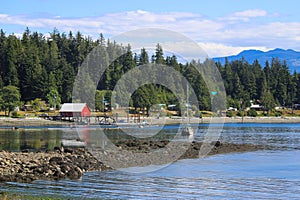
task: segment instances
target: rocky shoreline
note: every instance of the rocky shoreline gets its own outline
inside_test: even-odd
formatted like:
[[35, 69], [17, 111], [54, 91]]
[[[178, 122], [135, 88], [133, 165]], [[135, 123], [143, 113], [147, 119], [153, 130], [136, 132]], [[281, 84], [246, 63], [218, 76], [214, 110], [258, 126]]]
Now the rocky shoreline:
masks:
[[93, 171], [100, 171], [109, 169], [109, 168], [92, 156], [87, 150], [82, 148], [74, 149], [69, 149], [57, 148], [56, 150], [49, 152], [16, 152], [0, 151], [0, 182], [31, 182], [35, 180], [41, 179], [46, 180], [58, 180], [67, 178], [72, 179], [78, 179], [82, 176], [84, 172]]
[[[85, 148], [57, 148], [53, 151], [43, 152], [16, 152], [0, 151], [0, 182], [31, 182], [35, 180], [49, 180], [72, 179], [78, 179], [82, 176], [84, 172], [96, 171], [100, 171], [112, 169], [110, 166], [105, 165], [105, 161], [101, 162], [98, 158], [105, 158], [96, 156], [98, 159], [94, 157], [97, 154], [92, 154]], [[135, 152], [149, 152], [154, 150], [165, 149], [165, 147], [170, 141], [148, 141], [128, 140], [126, 141], [119, 141], [117, 145], [120, 151]], [[227, 153], [242, 152], [262, 150], [271, 149], [267, 146], [246, 144], [231, 144], [216, 142], [208, 154], [209, 155], [213, 155]], [[117, 151], [115, 155], [111, 154], [107, 156], [111, 159], [117, 160], [127, 167], [153, 164], [152, 160], [144, 162], [142, 156], [138, 163], [131, 162], [129, 159], [132, 154], [124, 156]], [[184, 153], [178, 158], [180, 159], [199, 158], [199, 151], [203, 144], [200, 142], [191, 142], [187, 147]], [[168, 163], [168, 159], [166, 159], [166, 154], [160, 153], [161, 156], [156, 156], [155, 164], [161, 164]], [[104, 151], [101, 151], [103, 155], [108, 153]]]

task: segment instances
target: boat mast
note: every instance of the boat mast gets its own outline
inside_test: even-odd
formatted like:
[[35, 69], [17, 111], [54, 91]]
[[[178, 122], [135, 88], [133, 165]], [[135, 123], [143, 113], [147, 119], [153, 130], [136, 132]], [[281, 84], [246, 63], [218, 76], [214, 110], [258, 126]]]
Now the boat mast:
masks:
[[189, 112], [189, 102], [188, 98], [189, 90], [188, 84], [187, 82], [187, 87], [186, 100], [186, 109], [188, 121], [188, 123], [190, 123]]

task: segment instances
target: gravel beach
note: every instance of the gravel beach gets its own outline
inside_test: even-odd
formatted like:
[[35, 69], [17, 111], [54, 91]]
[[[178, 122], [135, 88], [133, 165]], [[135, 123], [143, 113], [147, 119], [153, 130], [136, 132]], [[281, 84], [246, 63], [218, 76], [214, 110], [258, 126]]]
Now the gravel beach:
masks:
[[[144, 166], [152, 164], [165, 164], [171, 161], [175, 161], [170, 156], [178, 155], [177, 153], [184, 148], [184, 152], [177, 159], [182, 159], [199, 158], [199, 152], [203, 144], [200, 142], [194, 142], [182, 144], [178, 143], [176, 145], [176, 151], [172, 150], [171, 154], [165, 154], [170, 153], [166, 147], [170, 142], [167, 140], [162, 141], [136, 140], [124, 140], [115, 142], [117, 147], [118, 145], [119, 150], [113, 153], [100, 150], [91, 154], [86, 148], [57, 148], [53, 151], [43, 152], [16, 152], [0, 151], [0, 182], [29, 182], [40, 179], [45, 180], [57, 180], [69, 178], [70, 179], [78, 179], [82, 176], [84, 172], [109, 170], [113, 168], [106, 165], [107, 161], [105, 158], [116, 161], [116, 162], [120, 166], [114, 165], [118, 167], [123, 167]], [[208, 155], [213, 155], [227, 153], [234, 153], [261, 150], [270, 149], [270, 147], [258, 145], [244, 144], [224, 144], [220, 142], [216, 142], [213, 146]], [[141, 154], [142, 157], [135, 157], [133, 160], [131, 156], [137, 156], [136, 152], [146, 153], [152, 151], [156, 151], [158, 156], [152, 157], [150, 159]], [[126, 156], [124, 156], [124, 152], [127, 152]], [[99, 159], [103, 157], [103, 162]], [[137, 162], [132, 162], [134, 160]]]

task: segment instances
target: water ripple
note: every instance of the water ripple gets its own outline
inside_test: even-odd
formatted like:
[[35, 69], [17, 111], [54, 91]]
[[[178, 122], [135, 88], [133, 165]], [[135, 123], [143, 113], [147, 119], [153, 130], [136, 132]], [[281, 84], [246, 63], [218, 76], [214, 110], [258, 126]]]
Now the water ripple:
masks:
[[223, 131], [222, 139], [239, 143], [253, 143], [270, 144], [287, 147], [280, 150], [239, 153], [211, 156], [203, 159], [180, 160], [169, 166], [154, 172], [142, 174], [135, 174], [118, 171], [94, 172], [86, 173], [80, 180], [42, 181], [35, 181], [32, 183], [6, 183], [0, 185], [1, 190], [8, 190], [16, 192], [63, 197], [74, 199], [160, 199], [273, 199], [300, 199], [300, 150], [296, 149], [300, 147], [300, 126], [294, 127], [286, 125], [273, 127], [267, 126], [258, 127], [259, 126], [226, 126]]

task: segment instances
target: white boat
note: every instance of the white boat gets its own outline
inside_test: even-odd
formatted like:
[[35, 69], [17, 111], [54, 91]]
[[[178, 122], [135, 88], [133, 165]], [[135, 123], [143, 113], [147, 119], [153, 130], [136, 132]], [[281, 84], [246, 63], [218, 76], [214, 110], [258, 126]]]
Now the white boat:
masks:
[[70, 147], [77, 148], [81, 148], [86, 146], [86, 143], [82, 141], [74, 140], [68, 140], [64, 139], [61, 141], [61, 145], [64, 147]]
[[186, 110], [187, 119], [188, 123], [186, 125], [185, 123], [183, 127], [181, 127], [181, 135], [184, 136], [193, 136], [194, 134], [194, 130], [189, 123], [190, 123], [189, 110], [190, 104], [189, 106], [188, 93], [188, 86], [187, 84], [187, 89]]
[[181, 135], [184, 136], [190, 136], [194, 135], [194, 130], [191, 126], [187, 125], [186, 126], [181, 128]]

